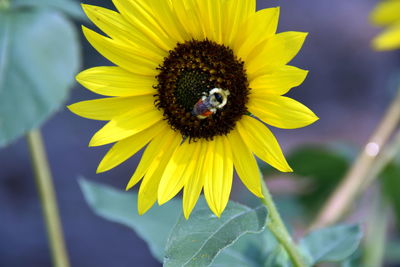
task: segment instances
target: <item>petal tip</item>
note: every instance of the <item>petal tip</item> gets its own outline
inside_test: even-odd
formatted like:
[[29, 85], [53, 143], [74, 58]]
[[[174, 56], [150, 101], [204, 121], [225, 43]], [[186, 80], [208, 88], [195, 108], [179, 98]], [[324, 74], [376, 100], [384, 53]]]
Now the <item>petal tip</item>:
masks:
[[188, 212], [184, 210], [183, 214], [185, 219], [188, 220], [190, 218], [191, 212]]
[[285, 172], [289, 173], [294, 171], [293, 170], [290, 166], [286, 166], [288, 167], [285, 169]]
[[96, 147], [101, 145], [98, 141], [96, 137], [96, 136], [97, 135], [93, 136], [88, 145], [88, 147]]
[[82, 117], [79, 113], [79, 109], [77, 108], [77, 104], [79, 103], [73, 103], [75, 104], [67, 105], [66, 107], [70, 112], [80, 117]]
[[167, 202], [169, 201], [162, 196], [163, 195], [158, 194], [158, 201], [157, 201], [159, 206], [163, 205]]
[[67, 105], [66, 108], [73, 113], [75, 112], [72, 111], [73, 107], [74, 104], [70, 104], [72, 105]]
[[83, 3], [80, 4], [80, 5], [84, 11], [87, 7], [88, 9], [88, 5], [89, 7], [90, 5]]
[[128, 191], [133, 188], [133, 184], [132, 186], [130, 183], [129, 181], [125, 188], [125, 191]]
[[83, 80], [82, 75], [83, 77], [83, 73], [86, 71], [82, 71], [75, 76], [75, 80], [79, 83], [82, 84]]
[[139, 208], [138, 207], [138, 212], [139, 216], [140, 216], [144, 215], [146, 211], [142, 210]]
[[131, 189], [135, 186], [137, 182], [133, 180], [133, 179], [132, 177], [126, 186], [125, 191], [129, 191]]
[[103, 162], [100, 162], [100, 163], [96, 170], [96, 174], [104, 173], [105, 172], [109, 170], [110, 169], [105, 168]]
[[289, 165], [286, 160], [285, 158], [284, 161], [285, 162], [281, 162], [279, 167], [277, 169], [282, 172], [287, 173], [293, 172], [293, 170]]
[[254, 195], [260, 198], [264, 198], [264, 196], [262, 192], [261, 188], [259, 189], [258, 190], [253, 192]]
[[213, 210], [214, 215], [218, 217], [218, 219], [220, 219], [222, 212], [221, 210], [218, 210], [214, 212]]

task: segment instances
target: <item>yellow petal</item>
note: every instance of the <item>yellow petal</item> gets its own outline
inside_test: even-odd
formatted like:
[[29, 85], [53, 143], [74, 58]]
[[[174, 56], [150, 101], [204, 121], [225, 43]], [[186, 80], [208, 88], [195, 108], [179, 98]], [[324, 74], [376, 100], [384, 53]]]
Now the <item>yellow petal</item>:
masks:
[[377, 4], [375, 8], [371, 13], [370, 19], [374, 24], [383, 26], [397, 22], [400, 22], [400, 1], [392, 0], [390, 1], [381, 1]]
[[281, 96], [268, 96], [258, 95], [254, 94], [250, 101], [248, 106], [250, 112], [260, 119], [266, 123], [275, 127], [286, 129], [294, 129], [304, 127], [313, 123], [318, 120], [318, 117], [308, 108], [299, 102], [287, 97]]
[[157, 72], [156, 67], [161, 63], [163, 59], [161, 56], [156, 60], [151, 60], [144, 58], [145, 54], [141, 54], [130, 47], [122, 43], [103, 36], [83, 26], [83, 32], [86, 38], [93, 47], [101, 54], [106, 58], [115, 64], [133, 73], [148, 76], [156, 76]]
[[253, 118], [248, 116], [243, 116], [239, 123], [237, 127], [240, 134], [245, 143], [255, 155], [272, 166], [279, 170], [283, 172], [291, 172], [292, 170], [288, 164], [276, 139], [272, 133], [265, 125]]
[[164, 131], [168, 130], [168, 125], [164, 123], [157, 123], [151, 127], [130, 137], [129, 137], [118, 142], [109, 150], [98, 166], [97, 173], [101, 173], [109, 170], [117, 166], [125, 161], [135, 154], [149, 142], [154, 136], [158, 135], [160, 131]]
[[228, 203], [231, 191], [233, 178], [233, 159], [232, 150], [229, 142], [227, 137], [223, 136], [225, 137], [222, 137], [223, 141], [222, 143], [224, 151], [224, 175], [221, 187], [220, 186], [221, 190], [219, 194], [219, 200], [217, 200], [217, 204], [219, 212], [222, 213], [226, 207]]
[[239, 58], [241, 58], [246, 61], [251, 51], [256, 48], [259, 44], [272, 37], [276, 32], [279, 20], [280, 8], [276, 7], [277, 8], [271, 8], [260, 10], [250, 17], [247, 20], [242, 27], [242, 30], [240, 36], [235, 44], [235, 49]]
[[100, 29], [109, 36], [114, 39], [125, 43], [129, 43], [129, 46], [137, 51], [141, 51], [143, 54], [148, 55], [150, 59], [156, 59], [160, 56], [164, 57], [167, 53], [163, 50], [158, 47], [148, 38], [142, 34], [131, 25], [118, 13], [109, 9], [103, 8], [101, 7], [83, 4], [82, 6], [86, 14], [93, 23]]
[[263, 197], [261, 186], [261, 177], [257, 163], [253, 155], [249, 149], [244, 142], [242, 138], [237, 130], [234, 130], [229, 133], [228, 138], [229, 143], [232, 150], [234, 167], [241, 180], [246, 187], [255, 195], [259, 197]]
[[157, 92], [153, 87], [156, 83], [155, 77], [134, 74], [119, 67], [107, 66], [96, 67], [85, 70], [78, 74], [76, 78], [79, 83], [90, 90], [98, 94], [109, 96], [128, 96], [153, 95]]
[[160, 205], [164, 204], [172, 198], [181, 190], [185, 183], [187, 179], [192, 176], [194, 168], [196, 164], [195, 158], [191, 155], [196, 155], [200, 145], [199, 142], [189, 143], [187, 139], [183, 144], [180, 145], [173, 155], [165, 169], [161, 179], [158, 191], [158, 201]]
[[215, 181], [214, 178], [219, 177], [221, 178], [223, 174], [223, 151], [217, 151], [217, 138], [214, 138], [214, 140], [208, 144], [208, 151], [206, 156], [204, 160], [204, 166], [208, 166], [206, 167], [203, 173], [204, 179], [204, 194], [208, 205], [214, 214], [218, 214], [213, 192], [213, 187], [212, 183]]
[[199, 147], [198, 153], [193, 157], [196, 162], [191, 179], [187, 179], [184, 187], [183, 194], [183, 203], [182, 201], [183, 208], [183, 212], [186, 219], [188, 219], [191, 213], [197, 202], [203, 187], [206, 175], [208, 175], [209, 171], [209, 167], [206, 163], [206, 159], [208, 154], [211, 150], [212, 144], [215, 141], [205, 141], [201, 140], [197, 142]]
[[226, 206], [229, 200], [232, 185], [233, 173], [233, 166], [232, 155], [229, 143], [225, 136], [215, 138], [215, 146], [212, 157], [210, 153], [208, 154], [206, 160], [208, 160], [207, 166], [212, 170], [211, 175], [205, 176], [204, 194], [209, 206], [216, 216], [220, 217]]
[[204, 37], [210, 40], [220, 44], [222, 43], [222, 0], [197, 0], [197, 11], [200, 16], [203, 28]]
[[246, 67], [248, 74], [250, 80], [251, 80], [258, 76], [259, 72], [265, 73], [267, 71], [273, 71], [280, 67], [285, 65], [291, 61], [297, 54], [301, 48], [308, 33], [298, 32], [284, 32], [275, 35], [269, 39], [260, 51], [256, 51], [255, 49], [256, 55], [245, 63], [247, 63]]
[[[154, 153], [149, 153], [147, 158], [141, 160], [146, 161], [148, 166], [146, 172], [146, 173], [140, 186], [138, 198], [138, 211], [140, 215], [143, 214], [151, 208], [157, 200], [159, 184], [163, 173], [173, 153], [179, 145], [182, 139], [181, 134], [172, 131], [167, 141], [155, 146]], [[131, 178], [135, 180], [135, 175]]]
[[160, 25], [163, 29], [171, 38], [177, 42], [182, 43], [188, 40], [190, 40], [190, 36], [184, 29], [176, 15], [173, 9], [173, 5], [171, 1], [159, 0], [153, 0], [148, 2], [149, 6], [152, 8], [153, 16], [159, 19], [162, 19], [162, 23]]
[[303, 83], [303, 82], [307, 76], [308, 71], [297, 68], [289, 65], [286, 65], [282, 67], [271, 73], [260, 76], [249, 82], [252, 93], [259, 95], [270, 94], [277, 95], [281, 95], [285, 94], [292, 88], [298, 86]]
[[155, 105], [151, 102], [149, 103], [143, 103], [137, 106], [132, 107], [132, 110], [119, 116], [115, 117], [94, 135], [90, 142], [89, 146], [99, 146], [115, 142], [131, 136], [140, 132], [144, 130], [158, 122], [163, 119], [163, 115], [158, 109], [153, 106]]
[[222, 17], [223, 18], [222, 31], [223, 40], [224, 44], [230, 47], [234, 47], [238, 39], [243, 39], [243, 24], [251, 15], [255, 14], [256, 9], [255, 6], [255, 0], [243, 0], [239, 1], [235, 0], [227, 0], [223, 2], [223, 9], [222, 9], [224, 13]]
[[204, 39], [204, 35], [202, 25], [202, 21], [199, 17], [199, 12], [197, 12], [197, 8], [194, 0], [186, 1], [188, 0], [175, 0], [173, 3], [173, 12], [176, 16], [181, 25], [184, 29], [187, 35], [191, 37], [191, 39], [199, 40]]
[[[390, 27], [382, 33], [377, 36], [373, 41], [373, 47], [377, 50], [391, 50], [395, 49], [400, 48], [400, 23]], [[400, 18], [400, 14], [399, 12], [399, 16]]]
[[119, 97], [105, 98], [93, 100], [79, 102], [68, 106], [69, 110], [74, 113], [82, 117], [95, 120], [102, 120], [107, 121], [111, 120], [117, 116], [126, 113], [131, 110], [135, 106], [139, 105], [145, 101], [152, 101], [154, 96], [137, 96], [135, 97]]
[[133, 27], [142, 33], [154, 42], [154, 44], [165, 51], [168, 51], [174, 48], [176, 44], [176, 40], [174, 40], [163, 30], [161, 26], [163, 23], [162, 18], [156, 17], [151, 8], [145, 1], [116, 0], [112, 0], [114, 4], [118, 10], [125, 19], [130, 22]]
[[181, 135], [174, 131], [169, 130], [161, 131], [159, 135], [154, 138], [147, 147], [137, 167], [126, 188], [128, 190], [141, 180], [143, 176], [147, 175], [148, 177], [153, 176], [157, 179], [161, 179], [161, 175], [165, 168], [166, 163], [168, 162], [172, 154], [177, 148], [182, 140]]
[[146, 175], [143, 179], [139, 189], [138, 196], [138, 204], [137, 202], [138, 211], [139, 215], [143, 215], [145, 213], [154, 205], [157, 200], [157, 194], [159, 182], [159, 179], [150, 179], [154, 177], [148, 176]]

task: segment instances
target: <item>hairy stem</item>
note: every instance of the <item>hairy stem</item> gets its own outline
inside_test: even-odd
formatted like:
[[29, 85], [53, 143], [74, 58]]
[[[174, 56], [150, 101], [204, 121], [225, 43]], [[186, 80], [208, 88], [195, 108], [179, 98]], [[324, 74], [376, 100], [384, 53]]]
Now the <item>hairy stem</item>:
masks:
[[41, 133], [37, 130], [27, 133], [27, 141], [30, 149], [31, 159], [35, 175], [35, 179], [41, 202], [43, 214], [47, 230], [48, 238], [51, 249], [51, 251], [53, 262], [53, 266], [58, 267], [68, 267], [69, 263], [62, 230], [55, 194], [53, 183], [47, 158], [41, 135]]
[[268, 210], [268, 214], [267, 227], [273, 234], [278, 241], [287, 252], [294, 267], [305, 267], [306, 265], [297, 247], [294, 243], [293, 240], [288, 232], [274, 203], [270, 193], [263, 179], [262, 182], [262, 190], [264, 197], [262, 200], [262, 202]]
[[[387, 164], [390, 159], [385, 151], [381, 153], [380, 152], [396, 129], [400, 121], [400, 89], [399, 92], [387, 111], [383, 119], [375, 132], [372, 136], [363, 150], [360, 154], [344, 179], [325, 204], [314, 223], [312, 224], [311, 228], [318, 228], [327, 226], [335, 223], [342, 218], [352, 205], [355, 199], [365, 187], [367, 181], [371, 182], [375, 177], [371, 178], [371, 174], [378, 175], [379, 173], [386, 164], [382, 164], [382, 162]], [[386, 149], [392, 149], [390, 144]]]

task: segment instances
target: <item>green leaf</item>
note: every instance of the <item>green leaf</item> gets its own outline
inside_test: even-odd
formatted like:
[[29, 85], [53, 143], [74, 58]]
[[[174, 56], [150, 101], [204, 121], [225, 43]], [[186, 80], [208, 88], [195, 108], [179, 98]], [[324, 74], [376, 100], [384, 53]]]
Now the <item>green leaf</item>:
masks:
[[6, 145], [42, 123], [54, 112], [58, 110], [66, 98], [69, 89], [74, 81], [74, 77], [80, 66], [80, 53], [79, 44], [75, 28], [66, 18], [56, 11], [27, 9], [8, 9], [0, 11], [0, 147]]
[[56, 9], [76, 19], [83, 20], [87, 19], [78, 1], [70, 0], [11, 0], [11, 8], [25, 8], [29, 7], [44, 8], [49, 8]]
[[137, 202], [137, 194], [134, 192], [123, 192], [108, 186], [103, 185], [80, 178], [79, 183], [87, 202], [91, 208], [97, 215], [113, 222], [119, 223], [133, 229], [148, 245], [153, 256], [161, 262], [163, 261], [164, 249], [170, 231], [180, 216], [181, 212], [181, 202], [173, 199], [161, 207], [155, 205], [152, 209], [142, 216], [138, 215], [136, 208]]
[[215, 259], [212, 264], [213, 267], [256, 267], [263, 266], [267, 258], [272, 251], [276, 248], [278, 243], [272, 233], [266, 228], [260, 233], [253, 233], [247, 234], [241, 237], [232, 245], [224, 249]]
[[278, 267], [290, 267], [291, 265], [288, 254], [287, 253], [283, 247], [279, 245], [280, 246], [276, 246], [275, 250], [272, 251], [268, 257], [264, 265], [266, 267], [273, 267], [271, 266]]
[[167, 242], [166, 249], [166, 254], [164, 260], [164, 266], [209, 266], [217, 255], [225, 248], [233, 243], [241, 236], [247, 233], [253, 233], [262, 231], [265, 225], [267, 216], [267, 211], [264, 206], [253, 209], [236, 203], [230, 202], [219, 220], [215, 215], [213, 215], [210, 211], [204, 200], [198, 202], [198, 207], [192, 214], [190, 220], [185, 220], [182, 215], [173, 229]]
[[397, 156], [384, 170], [380, 176], [381, 181], [382, 185], [382, 189], [384, 194], [390, 202], [392, 204], [394, 212], [396, 216], [397, 225], [400, 226], [400, 196], [399, 192], [400, 184], [400, 156]]
[[320, 229], [313, 232], [308, 235], [300, 241], [300, 246], [306, 255], [310, 260], [310, 265], [320, 262], [329, 261], [337, 262], [342, 261], [351, 256], [357, 249], [360, 243], [362, 236], [362, 232], [359, 225], [339, 225], [337, 226]]
[[345, 260], [340, 263], [340, 267], [357, 267], [364, 266], [362, 261], [363, 257], [365, 254], [365, 250], [361, 249], [361, 247], [359, 247], [352, 255]]

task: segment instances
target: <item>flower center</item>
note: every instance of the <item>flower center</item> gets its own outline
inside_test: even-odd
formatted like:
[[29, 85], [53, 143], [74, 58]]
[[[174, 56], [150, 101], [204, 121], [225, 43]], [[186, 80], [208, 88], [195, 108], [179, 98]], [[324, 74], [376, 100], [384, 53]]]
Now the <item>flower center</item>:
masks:
[[213, 83], [209, 81], [210, 77], [206, 72], [195, 70], [187, 70], [180, 75], [176, 83], [175, 95], [179, 104], [184, 107], [186, 111], [191, 112], [194, 106], [198, 101], [202, 97], [206, 90], [213, 86]]
[[156, 106], [163, 110], [164, 117], [173, 129], [180, 131], [183, 136], [193, 140], [202, 139], [211, 139], [215, 136], [226, 135], [235, 127], [236, 123], [247, 111], [246, 105], [248, 101], [249, 88], [243, 61], [237, 59], [231, 49], [208, 40], [200, 41], [194, 40], [179, 44], [169, 54], [159, 68], [160, 73], [157, 77], [158, 83], [155, 87], [158, 92], [156, 96]]

